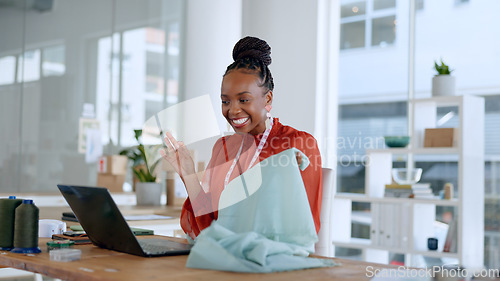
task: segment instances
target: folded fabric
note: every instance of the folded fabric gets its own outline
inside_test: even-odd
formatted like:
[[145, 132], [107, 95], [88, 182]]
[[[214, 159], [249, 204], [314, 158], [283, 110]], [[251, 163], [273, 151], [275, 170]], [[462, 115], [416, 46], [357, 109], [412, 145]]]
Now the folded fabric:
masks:
[[253, 273], [263, 273], [294, 270], [323, 267], [335, 266], [337, 264], [332, 260], [306, 257], [310, 253], [302, 247], [282, 242], [273, 241], [255, 232], [239, 233], [235, 233], [223, 227], [215, 220], [211, 226], [202, 231], [197, 238], [194, 246], [188, 258], [186, 266], [192, 268], [196, 268], [227, 271]]
[[230, 182], [220, 197], [218, 221], [224, 227], [237, 233], [241, 233], [253, 231], [259, 233], [272, 240], [290, 243], [306, 247], [310, 252], [314, 251], [314, 244], [317, 240], [317, 235], [307, 195], [296, 159], [297, 151], [302, 154], [302, 168], [306, 168], [309, 163], [308, 158], [296, 148], [292, 148], [267, 158]]
[[264, 272], [283, 271], [336, 265], [332, 260], [310, 258], [306, 257], [313, 251], [317, 236], [306, 192], [299, 169], [305, 169], [309, 163], [307, 157], [301, 153], [303, 159], [301, 167], [297, 166], [296, 155], [299, 150], [292, 148], [267, 158], [230, 182], [220, 197], [218, 220], [213, 222], [211, 226], [202, 231], [196, 239], [188, 259], [187, 267], [240, 272]]

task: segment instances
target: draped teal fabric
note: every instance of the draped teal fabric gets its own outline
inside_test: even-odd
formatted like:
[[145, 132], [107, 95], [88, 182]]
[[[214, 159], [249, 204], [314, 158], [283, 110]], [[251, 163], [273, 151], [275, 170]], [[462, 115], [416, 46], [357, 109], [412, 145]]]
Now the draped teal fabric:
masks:
[[[307, 257], [314, 249], [314, 244], [317, 240], [317, 235], [307, 196], [297, 163], [295, 154], [300, 150], [293, 148], [267, 158], [250, 169], [237, 178], [231, 181], [221, 195], [219, 206], [218, 220], [213, 222], [211, 226], [202, 231], [195, 241], [187, 262], [186, 267], [241, 272], [269, 272], [301, 269], [336, 265], [332, 260], [311, 258]], [[309, 160], [302, 152], [302, 163], [300, 169], [304, 170], [309, 164]]]

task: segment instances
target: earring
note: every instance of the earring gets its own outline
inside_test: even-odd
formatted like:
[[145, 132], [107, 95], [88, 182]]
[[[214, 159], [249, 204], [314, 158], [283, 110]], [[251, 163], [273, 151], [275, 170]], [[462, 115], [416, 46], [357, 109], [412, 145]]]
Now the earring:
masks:
[[266, 105], [265, 108], [267, 111], [266, 116], [269, 118], [271, 118], [271, 116], [270, 112], [272, 108], [272, 105]]

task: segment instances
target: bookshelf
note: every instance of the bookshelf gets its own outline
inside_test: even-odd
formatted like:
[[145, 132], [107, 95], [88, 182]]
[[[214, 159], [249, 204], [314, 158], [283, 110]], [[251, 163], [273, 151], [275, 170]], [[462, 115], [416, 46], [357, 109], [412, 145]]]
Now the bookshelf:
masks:
[[[332, 237], [334, 246], [361, 250], [363, 260], [371, 262], [389, 263], [389, 253], [405, 254], [405, 266], [416, 266], [412, 261], [417, 256], [456, 259], [459, 264], [469, 269], [483, 268], [484, 233], [484, 99], [476, 96], [451, 96], [409, 100], [414, 116], [410, 130], [412, 137], [408, 148], [373, 149], [365, 151], [369, 160], [365, 168], [365, 194], [336, 193], [332, 207], [333, 227]], [[392, 181], [391, 171], [394, 158], [403, 159], [412, 167], [415, 157], [430, 157], [455, 161], [458, 165], [458, 175], [454, 198], [450, 200], [434, 199], [384, 198], [384, 186]], [[458, 112], [458, 141], [454, 147], [427, 148], [423, 146], [425, 128], [436, 128], [437, 112], [439, 107], [455, 107]], [[453, 217], [456, 222], [456, 252], [443, 252], [442, 248], [445, 241], [440, 238], [438, 251], [428, 251], [427, 246], [427, 238], [435, 236], [436, 207], [453, 207]], [[365, 239], [351, 237], [351, 224], [353, 220], [352, 202], [361, 202], [370, 204], [370, 239]]]

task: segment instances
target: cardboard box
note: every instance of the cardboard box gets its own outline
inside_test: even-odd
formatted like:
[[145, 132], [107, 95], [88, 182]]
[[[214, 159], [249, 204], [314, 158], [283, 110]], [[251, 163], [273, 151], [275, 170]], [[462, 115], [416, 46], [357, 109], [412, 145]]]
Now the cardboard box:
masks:
[[97, 179], [97, 186], [99, 187], [103, 187], [107, 188], [110, 192], [123, 192], [123, 185], [125, 181], [125, 175], [121, 175], [101, 174], [99, 172]]
[[458, 128], [431, 128], [433, 129], [427, 128], [429, 129], [425, 129], [424, 147], [453, 147], [457, 145], [458, 135]]
[[182, 206], [184, 202], [187, 198], [187, 192], [183, 183], [179, 175], [175, 172], [167, 172], [166, 186], [167, 204], [169, 206]]
[[125, 175], [127, 171], [127, 167], [128, 159], [126, 156], [120, 155], [106, 155], [108, 156], [103, 156], [99, 158], [97, 164], [98, 173], [102, 174], [115, 175]]

